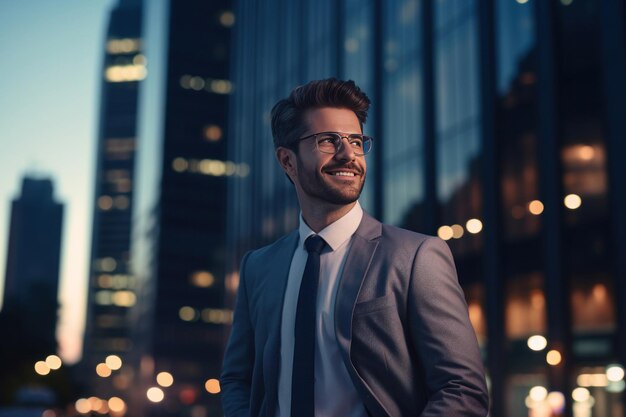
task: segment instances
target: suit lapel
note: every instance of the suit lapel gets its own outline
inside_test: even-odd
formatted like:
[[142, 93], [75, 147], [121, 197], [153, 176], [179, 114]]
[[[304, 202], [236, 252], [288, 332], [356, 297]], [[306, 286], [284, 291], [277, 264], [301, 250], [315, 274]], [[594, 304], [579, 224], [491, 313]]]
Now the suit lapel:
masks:
[[359, 376], [350, 359], [350, 349], [352, 337], [352, 323], [353, 311], [365, 276], [369, 268], [379, 243], [379, 238], [382, 232], [382, 224], [364, 212], [362, 220], [356, 232], [342, 272], [337, 292], [335, 308], [335, 328], [336, 336], [343, 359], [347, 369], [356, 388], [370, 413], [377, 416], [386, 416], [386, 412], [375, 398], [374, 394]]
[[268, 340], [263, 354], [264, 360], [264, 372], [268, 403], [267, 404], [268, 415], [275, 414], [277, 398], [278, 378], [278, 372], [280, 365], [280, 349], [282, 314], [284, 302], [284, 297], [293, 254], [298, 242], [299, 234], [297, 229], [287, 236], [274, 247], [272, 252], [268, 254], [267, 261], [270, 264], [269, 273], [265, 276], [270, 277], [272, 284], [272, 291], [265, 292], [266, 298], [264, 302], [271, 306], [280, 306], [277, 310], [278, 315], [269, 321], [271, 326], [268, 330]]

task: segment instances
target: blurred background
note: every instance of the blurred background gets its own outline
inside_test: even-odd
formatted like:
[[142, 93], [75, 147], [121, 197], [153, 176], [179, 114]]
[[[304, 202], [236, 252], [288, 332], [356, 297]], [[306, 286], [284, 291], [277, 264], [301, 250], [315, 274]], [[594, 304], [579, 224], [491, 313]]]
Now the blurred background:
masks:
[[452, 249], [486, 367], [494, 417], [542, 416], [621, 417], [625, 414], [626, 310], [626, 12], [623, 0], [57, 0], [0, 1], [0, 167], [0, 416], [221, 416], [219, 376], [238, 280], [238, 264], [245, 251], [268, 243], [297, 226], [298, 207], [293, 189], [275, 163], [269, 123], [270, 107], [300, 83], [330, 76], [354, 80], [374, 101], [365, 131], [375, 137], [374, 152], [368, 156], [368, 180], [360, 203], [383, 222], [445, 238]]

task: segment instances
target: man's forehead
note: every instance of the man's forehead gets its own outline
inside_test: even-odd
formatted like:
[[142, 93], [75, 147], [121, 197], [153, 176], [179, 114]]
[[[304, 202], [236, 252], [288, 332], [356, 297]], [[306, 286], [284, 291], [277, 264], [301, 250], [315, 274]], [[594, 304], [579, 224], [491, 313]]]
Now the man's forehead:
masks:
[[322, 107], [318, 108], [307, 109], [304, 114], [304, 121], [307, 127], [314, 130], [319, 129], [333, 131], [352, 131], [356, 129], [360, 132], [360, 124], [356, 115], [351, 109], [338, 107]]

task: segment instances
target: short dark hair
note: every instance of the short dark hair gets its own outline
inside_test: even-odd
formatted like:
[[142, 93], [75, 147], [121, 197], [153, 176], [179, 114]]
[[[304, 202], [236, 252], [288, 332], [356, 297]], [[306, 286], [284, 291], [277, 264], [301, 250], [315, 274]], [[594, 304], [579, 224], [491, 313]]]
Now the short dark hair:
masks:
[[279, 147], [291, 147], [306, 131], [307, 127], [304, 122], [304, 113], [309, 109], [327, 107], [345, 108], [353, 111], [359, 120], [361, 131], [366, 121], [370, 101], [366, 94], [351, 80], [340, 80], [336, 78], [311, 81], [294, 89], [287, 98], [282, 99], [275, 104], [271, 113], [271, 123], [273, 139], [275, 149]]

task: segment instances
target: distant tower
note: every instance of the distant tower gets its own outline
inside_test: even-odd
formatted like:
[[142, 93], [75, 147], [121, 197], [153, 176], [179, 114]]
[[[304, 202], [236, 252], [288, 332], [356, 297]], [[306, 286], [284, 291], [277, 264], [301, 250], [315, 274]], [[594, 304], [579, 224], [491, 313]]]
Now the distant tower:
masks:
[[[231, 322], [232, 312], [224, 309], [226, 189], [227, 177], [247, 175], [247, 167], [226, 158], [228, 132], [227, 128], [229, 100], [233, 87], [229, 79], [229, 64], [231, 29], [235, 22], [230, 0], [146, 1], [144, 28], [149, 75], [142, 87], [140, 142], [136, 166], [137, 191], [133, 211], [132, 270], [138, 285], [137, 306], [133, 311], [137, 325], [133, 327], [133, 354], [140, 355], [136, 380], [130, 389], [135, 393], [127, 415], [170, 417], [186, 416], [211, 417], [222, 415], [218, 393], [225, 325]], [[156, 391], [163, 386], [164, 398], [159, 402], [152, 402], [155, 397], [146, 393]], [[251, 139], [257, 132], [250, 132]]]
[[135, 158], [139, 82], [146, 77], [145, 59], [142, 53], [141, 28], [142, 12], [140, 0], [120, 0], [111, 13], [104, 45], [104, 56], [102, 72], [101, 97], [96, 167], [92, 238], [88, 283], [87, 317], [82, 360], [84, 382], [95, 392], [113, 394], [125, 389], [129, 382], [128, 369], [125, 365], [110, 378], [103, 378], [96, 373], [96, 367], [112, 354], [124, 360], [131, 349], [128, 320], [129, 311], [136, 301], [133, 278], [128, 271], [131, 224], [131, 213], [133, 205], [133, 177]]
[[63, 205], [55, 201], [53, 195], [53, 182], [49, 179], [39, 179], [24, 177], [22, 184], [21, 196], [12, 202], [3, 309], [1, 313], [2, 323], [3, 352], [8, 348], [13, 362], [25, 361], [56, 353], [57, 343], [55, 335], [57, 321], [60, 253], [63, 213]]

